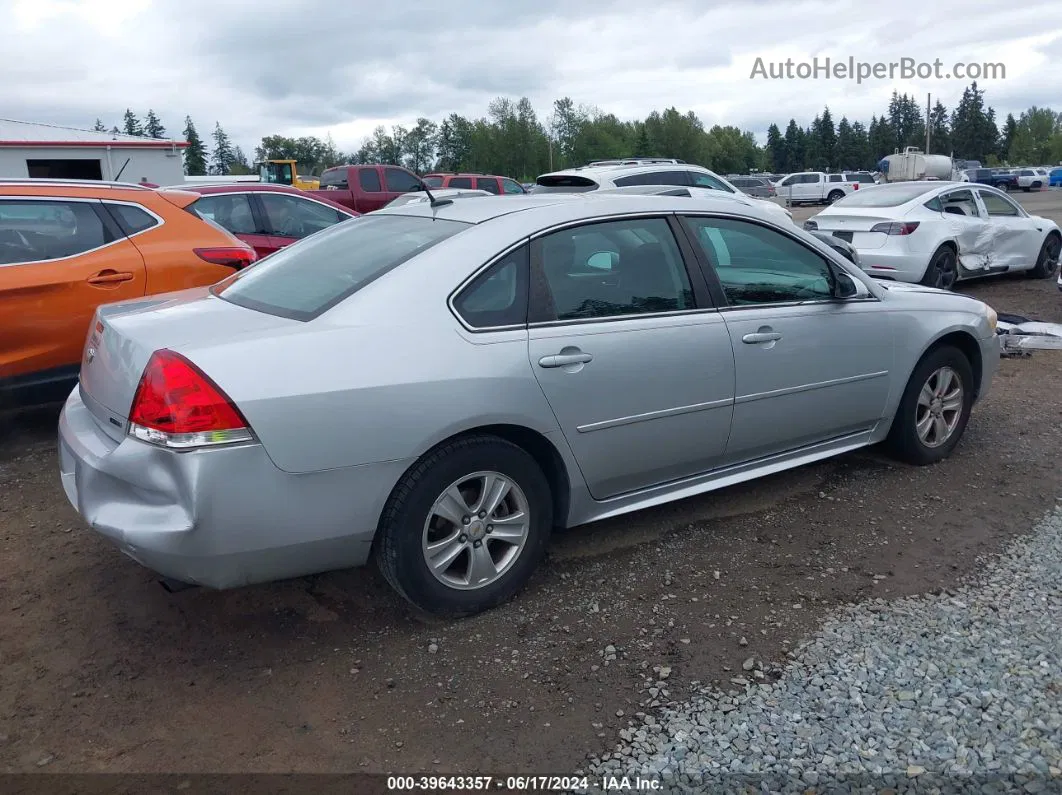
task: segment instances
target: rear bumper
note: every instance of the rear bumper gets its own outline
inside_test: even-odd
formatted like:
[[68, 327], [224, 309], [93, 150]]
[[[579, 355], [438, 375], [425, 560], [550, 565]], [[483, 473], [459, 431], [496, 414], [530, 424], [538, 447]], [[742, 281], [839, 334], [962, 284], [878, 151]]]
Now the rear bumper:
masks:
[[75, 389], [61, 412], [59, 424], [60, 470], [64, 492], [87, 523], [137, 562], [171, 579], [216, 588], [227, 588], [361, 565], [367, 560], [382, 507], [393, 486], [411, 462], [399, 461], [296, 475], [278, 470], [259, 443], [178, 453], [126, 438], [118, 442], [103, 432]]
[[923, 253], [892, 250], [888, 247], [872, 249], [857, 249], [860, 259], [860, 267], [870, 275], [911, 283], [918, 283], [924, 277], [928, 263], [928, 255]]

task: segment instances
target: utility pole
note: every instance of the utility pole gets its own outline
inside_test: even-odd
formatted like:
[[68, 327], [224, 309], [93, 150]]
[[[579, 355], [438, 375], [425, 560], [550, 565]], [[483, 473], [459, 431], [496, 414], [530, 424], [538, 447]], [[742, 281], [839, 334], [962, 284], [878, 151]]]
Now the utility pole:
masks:
[[929, 155], [930, 151], [931, 123], [931, 110], [930, 108], [931, 94], [927, 93], [927, 105], [926, 128], [926, 139], [925, 154]]

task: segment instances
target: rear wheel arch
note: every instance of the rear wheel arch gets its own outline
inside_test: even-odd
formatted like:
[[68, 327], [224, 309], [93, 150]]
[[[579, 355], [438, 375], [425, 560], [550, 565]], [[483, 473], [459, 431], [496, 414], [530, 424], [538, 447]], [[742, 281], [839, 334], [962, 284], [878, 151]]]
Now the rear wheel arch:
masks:
[[515, 445], [531, 456], [546, 478], [549, 485], [552, 499], [554, 524], [560, 526], [566, 526], [570, 505], [571, 481], [568, 470], [560, 453], [552, 442], [540, 432], [522, 425], [502, 423], [469, 427], [438, 441], [422, 452], [397, 481], [392, 490], [397, 489], [409, 472], [419, 466], [420, 462], [438, 450], [461, 440], [479, 437], [494, 437]]

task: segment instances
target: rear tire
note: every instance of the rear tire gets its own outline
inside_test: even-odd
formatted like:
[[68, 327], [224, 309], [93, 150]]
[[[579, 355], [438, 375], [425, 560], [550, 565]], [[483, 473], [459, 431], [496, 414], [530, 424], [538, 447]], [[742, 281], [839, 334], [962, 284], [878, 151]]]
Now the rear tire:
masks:
[[957, 445], [968, 422], [973, 403], [975, 386], [970, 362], [960, 350], [950, 345], [944, 345], [928, 352], [915, 368], [904, 391], [885, 444], [891, 455], [904, 462], [919, 466], [935, 463], [949, 456]]
[[[483, 612], [510, 599], [526, 584], [544, 556], [552, 527], [552, 498], [549, 483], [536, 461], [523, 449], [501, 438], [485, 435], [454, 440], [427, 453], [402, 478], [389, 498], [382, 515], [377, 541], [377, 564], [386, 579], [398, 593], [423, 611], [443, 617], [456, 618]], [[509, 487], [497, 508], [481, 516], [474, 512], [478, 501], [485, 498], [490, 483]], [[510, 536], [517, 527], [526, 528], [520, 540]], [[476, 568], [484, 560], [487, 569]], [[520, 513], [526, 517], [522, 523], [517, 519]], [[452, 501], [454, 495], [465, 503]], [[489, 524], [492, 517], [499, 527]]]
[[845, 196], [844, 192], [839, 190], [834, 190], [828, 194], [827, 199], [827, 203], [831, 204], [839, 200]]
[[1042, 183], [1040, 181], [1036, 181], [1032, 183], [1032, 189], [1039, 191], [1042, 187]]
[[1052, 278], [1058, 273], [1060, 251], [1062, 251], [1062, 238], [1055, 234], [1051, 234], [1047, 237], [1042, 245], [1036, 264], [1027, 274], [1031, 278], [1047, 279]]
[[958, 267], [957, 256], [954, 249], [949, 246], [941, 246], [934, 254], [920, 282], [923, 285], [952, 291], [958, 280]]

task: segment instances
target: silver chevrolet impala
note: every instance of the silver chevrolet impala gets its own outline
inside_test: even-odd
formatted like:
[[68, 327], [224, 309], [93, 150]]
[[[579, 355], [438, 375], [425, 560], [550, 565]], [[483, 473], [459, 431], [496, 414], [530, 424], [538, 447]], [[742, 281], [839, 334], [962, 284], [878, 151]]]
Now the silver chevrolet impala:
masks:
[[552, 528], [586, 523], [701, 493], [880, 442], [911, 464], [930, 464], [951, 454], [997, 367], [996, 314], [978, 300], [925, 287], [874, 281], [819, 240], [745, 202], [716, 198], [583, 194], [421, 202], [379, 211], [311, 236], [212, 287], [102, 307], [91, 324], [78, 384], [60, 417], [61, 479], [69, 499], [89, 525], [133, 559], [175, 580], [222, 588], [377, 562], [390, 583], [417, 607], [445, 616], [467, 615], [497, 605], [520, 590], [541, 560]]

